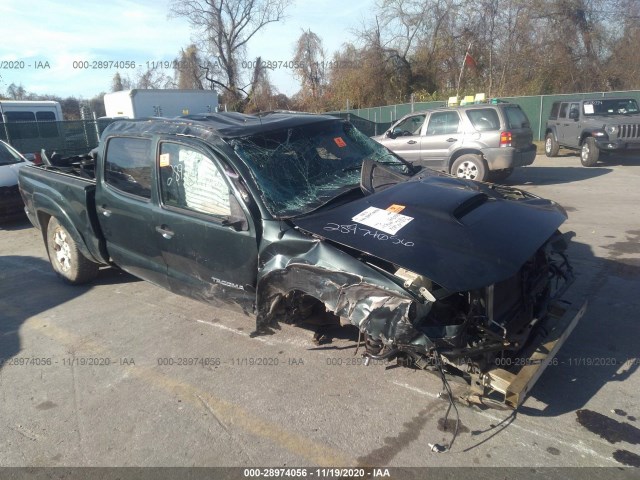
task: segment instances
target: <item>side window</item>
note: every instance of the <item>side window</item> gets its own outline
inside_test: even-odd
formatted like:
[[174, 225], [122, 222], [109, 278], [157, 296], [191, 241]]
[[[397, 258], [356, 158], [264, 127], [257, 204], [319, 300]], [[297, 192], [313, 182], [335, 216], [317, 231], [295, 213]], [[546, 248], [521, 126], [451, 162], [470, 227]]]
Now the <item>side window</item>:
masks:
[[394, 132], [400, 135], [419, 135], [426, 116], [427, 115], [416, 115], [407, 118], [394, 127]]
[[427, 128], [426, 135], [441, 135], [457, 133], [459, 124], [459, 115], [455, 110], [450, 112], [436, 112], [431, 114]]
[[37, 111], [36, 114], [36, 118], [39, 123], [38, 126], [40, 132], [40, 136], [46, 138], [50, 138], [59, 136], [58, 129], [54, 112], [46, 111]]
[[579, 117], [580, 110], [579, 109], [579, 103], [571, 103], [569, 109], [570, 115], [570, 119], [572, 115], [575, 118]]
[[562, 103], [560, 109], [560, 113], [559, 117], [562, 118], [567, 118], [568, 107], [568, 103]]
[[35, 116], [32, 112], [4, 112], [7, 122], [7, 129], [11, 138], [15, 140], [20, 139], [37, 138], [39, 134]]
[[230, 206], [229, 189], [223, 176], [217, 167], [209, 157], [187, 146], [174, 143], [166, 142], [161, 144], [159, 160], [161, 198], [164, 205], [185, 209], [205, 214], [228, 217], [231, 213]]
[[151, 141], [147, 139], [127, 137], [116, 137], [108, 141], [105, 159], [105, 180], [107, 184], [121, 191], [141, 197], [145, 199], [151, 199], [151, 161], [150, 157]]
[[524, 112], [518, 107], [506, 107], [505, 109], [509, 128], [517, 129], [530, 127], [529, 121]]
[[549, 119], [554, 120], [558, 118], [558, 113], [560, 108], [560, 104], [559, 102], [555, 102], [552, 104], [552, 108], [550, 114]]
[[473, 109], [466, 112], [467, 115], [474, 128], [478, 131], [485, 131], [500, 130], [500, 122], [496, 110], [492, 109]]

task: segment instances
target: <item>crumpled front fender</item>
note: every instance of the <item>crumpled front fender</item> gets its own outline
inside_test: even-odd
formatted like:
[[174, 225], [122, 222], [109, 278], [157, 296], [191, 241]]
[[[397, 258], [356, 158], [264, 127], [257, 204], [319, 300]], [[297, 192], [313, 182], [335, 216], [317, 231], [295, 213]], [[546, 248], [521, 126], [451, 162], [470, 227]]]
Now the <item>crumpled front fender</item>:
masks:
[[308, 243], [306, 252], [289, 257], [274, 255], [264, 266], [257, 285], [257, 333], [265, 333], [284, 319], [278, 318], [279, 306], [289, 292], [301, 292], [322, 302], [328, 311], [347, 319], [365, 333], [388, 344], [430, 344], [427, 338], [413, 327], [413, 321], [426, 315], [430, 306], [418, 301], [387, 278], [361, 262], [323, 242], [315, 240]]

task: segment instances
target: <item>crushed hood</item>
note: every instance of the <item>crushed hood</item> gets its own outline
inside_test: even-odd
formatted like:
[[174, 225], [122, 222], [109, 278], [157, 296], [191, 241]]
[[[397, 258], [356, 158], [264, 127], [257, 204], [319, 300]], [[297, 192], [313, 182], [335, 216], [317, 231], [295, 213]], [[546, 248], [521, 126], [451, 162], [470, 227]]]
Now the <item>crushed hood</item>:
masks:
[[345, 246], [355, 249], [423, 275], [450, 291], [464, 291], [487, 286], [515, 275], [521, 267], [551, 236], [567, 218], [563, 209], [553, 202], [525, 193], [517, 200], [507, 200], [502, 193], [518, 195], [518, 190], [478, 183], [445, 176], [430, 176], [404, 182], [352, 202], [292, 220], [294, 224], [303, 230]]

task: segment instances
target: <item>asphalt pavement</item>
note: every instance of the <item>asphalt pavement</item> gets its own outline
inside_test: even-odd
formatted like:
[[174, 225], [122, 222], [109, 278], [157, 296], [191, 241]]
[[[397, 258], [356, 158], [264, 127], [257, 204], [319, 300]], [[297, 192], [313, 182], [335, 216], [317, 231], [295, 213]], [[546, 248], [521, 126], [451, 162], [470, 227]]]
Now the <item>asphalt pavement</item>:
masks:
[[355, 351], [357, 332], [348, 327], [334, 330], [332, 343], [314, 345], [312, 330], [284, 325], [275, 335], [252, 337], [255, 320], [240, 313], [182, 298], [117, 270], [102, 269], [95, 283], [77, 288], [62, 283], [50, 269], [41, 235], [25, 221], [0, 226], [0, 435], [0, 467], [140, 466], [335, 467], [470, 467], [469, 479], [477, 467], [640, 467], [640, 358], [638, 345], [640, 293], [640, 158], [612, 157], [592, 168], [582, 168], [576, 155], [565, 155], [554, 159], [538, 156], [533, 165], [516, 171], [506, 182], [562, 204], [570, 215], [562, 230], [576, 232], [569, 252], [578, 278], [567, 296], [577, 304], [588, 298], [589, 308], [552, 365], [544, 373], [519, 411], [458, 405], [460, 429], [452, 449], [443, 453], [432, 452], [431, 444], [447, 445], [451, 440], [453, 422], [443, 423], [448, 403], [439, 397], [443, 382], [433, 374], [381, 364], [364, 365]]

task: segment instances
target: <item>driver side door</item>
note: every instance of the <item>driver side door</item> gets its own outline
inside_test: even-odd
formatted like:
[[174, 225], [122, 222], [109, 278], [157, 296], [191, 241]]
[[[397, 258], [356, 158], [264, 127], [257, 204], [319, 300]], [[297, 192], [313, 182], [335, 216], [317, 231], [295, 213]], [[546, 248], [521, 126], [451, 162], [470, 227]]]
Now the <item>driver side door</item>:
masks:
[[409, 162], [414, 162], [420, 160], [421, 139], [420, 134], [426, 115], [424, 114], [417, 114], [405, 118], [393, 126], [391, 130], [387, 132], [386, 137], [382, 143], [385, 146], [404, 159]]
[[160, 139], [158, 151], [158, 173], [160, 206], [155, 229], [161, 243], [161, 252], [167, 267], [169, 285], [172, 291], [209, 302], [222, 302], [240, 305], [245, 311], [251, 311], [255, 298], [258, 252], [255, 228], [248, 210], [235, 194], [227, 175], [229, 168], [218, 155], [204, 145], [184, 139]]

